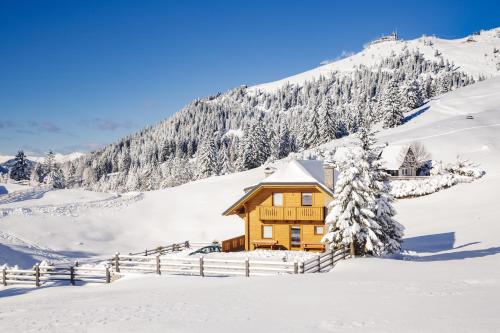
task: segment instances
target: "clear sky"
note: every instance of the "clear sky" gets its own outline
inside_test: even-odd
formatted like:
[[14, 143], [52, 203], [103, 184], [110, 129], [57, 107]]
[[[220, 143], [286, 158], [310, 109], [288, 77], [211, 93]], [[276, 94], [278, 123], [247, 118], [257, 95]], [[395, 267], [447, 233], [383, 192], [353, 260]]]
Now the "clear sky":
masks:
[[335, 58], [344, 52], [359, 51], [365, 42], [396, 29], [403, 39], [413, 39], [424, 34], [434, 34], [446, 38], [462, 37], [474, 31], [500, 26], [500, 1], [339, 1], [207, 1], [90, 1], [19, 1], [0, 0], [0, 154], [12, 154], [19, 148], [39, 154], [51, 149], [61, 152], [87, 151], [166, 118], [193, 99], [217, 93], [244, 84], [251, 85], [279, 79], [318, 66], [321, 61]]

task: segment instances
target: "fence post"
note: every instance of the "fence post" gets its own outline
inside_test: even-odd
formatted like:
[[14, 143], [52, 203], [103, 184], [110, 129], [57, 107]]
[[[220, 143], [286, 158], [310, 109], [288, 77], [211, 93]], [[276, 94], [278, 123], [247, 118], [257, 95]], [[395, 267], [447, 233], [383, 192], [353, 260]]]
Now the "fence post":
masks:
[[7, 276], [6, 267], [4, 266], [2, 270], [2, 278], [3, 286], [7, 286]]
[[332, 257], [331, 258], [331, 263], [332, 269], [335, 265], [335, 251], [332, 249], [330, 249], [330, 253]]
[[298, 262], [296, 259], [294, 262], [294, 274], [298, 274], [299, 270], [298, 269]]
[[204, 277], [204, 261], [202, 255], [199, 259], [199, 270], [200, 268], [199, 275], [202, 277]]
[[35, 267], [35, 283], [36, 287], [39, 287], [40, 285], [40, 271], [39, 264], [36, 264]]
[[300, 266], [300, 273], [303, 274], [305, 273], [305, 265], [304, 261], [301, 261]]
[[156, 273], [159, 275], [161, 275], [161, 266], [160, 255], [157, 255], [156, 258]]
[[75, 286], [75, 271], [73, 266], [71, 266], [70, 269], [70, 281], [71, 285]]
[[347, 248], [344, 244], [343, 253], [343, 260], [347, 259], [346, 258]]
[[321, 270], [321, 257], [318, 253], [317, 258], [317, 262], [318, 268], [317, 272], [320, 272]]
[[110, 283], [111, 281], [110, 267], [107, 264], [106, 266], [106, 283]]
[[115, 262], [115, 270], [118, 274], [120, 272], [119, 261], [119, 252], [116, 252], [114, 260]]
[[148, 256], [148, 250], [146, 248], [145, 252], [145, 256]]
[[247, 256], [245, 259], [245, 276], [248, 277], [250, 276], [250, 266], [249, 259]]

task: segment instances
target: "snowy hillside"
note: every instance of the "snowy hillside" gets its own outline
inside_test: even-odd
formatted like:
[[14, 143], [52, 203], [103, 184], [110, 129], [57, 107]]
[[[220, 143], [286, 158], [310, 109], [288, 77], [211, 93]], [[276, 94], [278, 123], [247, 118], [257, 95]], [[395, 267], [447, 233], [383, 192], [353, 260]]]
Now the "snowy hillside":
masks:
[[[295, 332], [311, 331], [401, 332], [401, 328], [409, 332], [435, 331], [444, 332], [493, 332], [500, 326], [499, 307], [500, 287], [500, 226], [496, 209], [500, 184], [500, 76], [448, 93], [429, 102], [402, 126], [380, 132], [380, 140], [400, 144], [419, 139], [435, 158], [450, 161], [459, 153], [481, 164], [487, 175], [472, 183], [459, 185], [425, 197], [401, 200], [396, 203], [397, 218], [406, 228], [403, 254], [395, 258], [359, 258], [341, 263], [328, 274], [259, 278], [204, 279], [195, 277], [139, 277], [124, 279], [107, 286], [57, 287], [35, 290], [11, 287], [0, 291], [2, 314], [0, 322], [3, 328], [18, 331], [63, 331], [137, 331], [141, 330], [190, 332], [195, 331], [217, 332], [237, 329], [243, 333], [264, 329]], [[36, 207], [42, 199], [27, 199], [5, 208], [0, 205], [0, 213], [15, 206], [19, 207], [18, 213], [0, 217], [0, 257], [27, 263], [44, 256], [53, 260], [68, 258], [93, 258], [98, 255], [141, 250], [174, 240], [208, 241], [243, 234], [243, 223], [236, 217], [221, 217], [221, 212], [242, 193], [242, 189], [262, 178], [264, 172], [260, 169], [205, 179], [169, 189], [148, 192], [139, 200], [122, 206], [106, 205], [87, 206], [73, 211], [57, 204], [57, 197], [74, 198], [75, 203], [87, 201], [91, 196], [97, 202], [104, 202], [109, 198], [83, 190], [62, 190], [51, 192], [42, 204], [59, 208], [25, 214], [23, 209]], [[351, 140], [347, 137], [327, 145], [345, 144]], [[315, 305], [304, 307], [297, 313], [297, 303]], [[32, 320], [25, 320], [28, 311]], [[240, 302], [227, 302], [236, 298]], [[472, 113], [473, 119], [465, 118]]]
[[461, 70], [477, 78], [481, 75], [488, 77], [500, 75], [500, 52], [494, 50], [500, 50], [500, 28], [491, 30], [482, 31], [480, 35], [470, 36], [453, 40], [442, 39], [434, 36], [427, 36], [408, 41], [401, 40], [395, 41], [387, 41], [367, 46], [363, 51], [348, 57], [281, 80], [257, 85], [248, 88], [248, 91], [272, 92], [288, 84], [301, 86], [308, 81], [317, 80], [321, 76], [327, 76], [333, 72], [351, 72], [357, 67], [362, 65], [375, 68], [383, 59], [395, 54], [400, 54], [406, 50], [418, 50], [428, 59], [439, 60], [437, 54], [444, 59], [453, 63]]
[[[242, 87], [193, 101], [170, 118], [66, 164], [63, 169], [69, 185], [99, 191], [115, 191], [119, 192], [160, 189], [211, 176], [252, 169], [274, 159], [281, 159], [291, 153], [318, 146], [336, 138], [341, 138], [356, 132], [364, 118], [370, 117], [388, 127], [398, 126], [402, 123], [405, 113], [421, 106], [427, 100], [498, 74], [500, 67], [500, 29], [494, 29], [477, 35], [451, 40], [426, 37], [410, 41], [390, 41], [374, 44], [357, 54], [280, 81], [248, 88]], [[398, 106], [393, 108], [400, 112], [392, 119], [394, 113], [389, 105], [396, 104], [388, 101], [395, 101]]]

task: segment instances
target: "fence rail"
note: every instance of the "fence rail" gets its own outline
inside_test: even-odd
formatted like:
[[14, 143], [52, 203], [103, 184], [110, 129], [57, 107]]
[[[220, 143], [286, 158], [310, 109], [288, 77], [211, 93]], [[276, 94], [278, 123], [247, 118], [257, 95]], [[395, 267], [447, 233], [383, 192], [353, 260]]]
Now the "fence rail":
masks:
[[32, 269], [26, 270], [6, 268], [2, 268], [0, 279], [2, 285], [5, 286], [16, 284], [29, 284], [39, 287], [42, 283], [52, 281], [69, 281], [73, 286], [78, 281], [82, 282], [105, 283], [111, 283], [112, 273], [109, 266], [101, 267], [103, 268], [89, 267], [80, 267], [76, 266], [62, 267], [45, 266], [35, 265]]

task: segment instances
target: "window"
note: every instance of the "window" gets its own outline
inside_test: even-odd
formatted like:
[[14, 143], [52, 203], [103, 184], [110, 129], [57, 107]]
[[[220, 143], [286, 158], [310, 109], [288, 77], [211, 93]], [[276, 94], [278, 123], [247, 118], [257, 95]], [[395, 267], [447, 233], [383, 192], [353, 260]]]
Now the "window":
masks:
[[272, 239], [273, 237], [273, 231], [272, 226], [267, 225], [263, 225], [265, 226], [262, 226], [262, 238], [265, 239]]
[[279, 207], [283, 206], [283, 193], [273, 193], [273, 206], [279, 206]]
[[315, 226], [314, 229], [314, 234], [317, 235], [323, 235], [324, 233], [324, 227], [322, 226]]
[[302, 193], [302, 206], [312, 206], [312, 193]]

